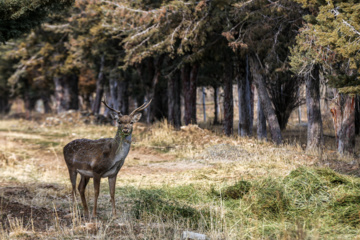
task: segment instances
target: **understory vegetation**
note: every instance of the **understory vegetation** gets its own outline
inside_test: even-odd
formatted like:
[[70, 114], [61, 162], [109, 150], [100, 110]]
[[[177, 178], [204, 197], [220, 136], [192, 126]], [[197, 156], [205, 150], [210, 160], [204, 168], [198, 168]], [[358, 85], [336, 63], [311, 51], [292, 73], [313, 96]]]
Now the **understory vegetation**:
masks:
[[[359, 225], [360, 183], [358, 176], [358, 165], [351, 159], [341, 158], [328, 149], [321, 155], [304, 153], [302, 147], [296, 144], [279, 146], [250, 138], [226, 137], [190, 124], [177, 132], [165, 122], [149, 126], [139, 124], [135, 126], [132, 149], [118, 176], [116, 188], [116, 205], [118, 216], [113, 219], [107, 181], [102, 181], [98, 207], [99, 215], [97, 219], [84, 219], [79, 196], [75, 205], [71, 204], [70, 194], [71, 190], [67, 169], [62, 156], [62, 147], [68, 142], [77, 138], [99, 138], [112, 136], [116, 130], [111, 126], [96, 126], [73, 122], [56, 125], [45, 125], [35, 121], [13, 120], [0, 120], [0, 239], [180, 239], [184, 230], [204, 234], [211, 239], [355, 239], [360, 233]], [[91, 181], [86, 194], [91, 209], [93, 206], [93, 189]]]

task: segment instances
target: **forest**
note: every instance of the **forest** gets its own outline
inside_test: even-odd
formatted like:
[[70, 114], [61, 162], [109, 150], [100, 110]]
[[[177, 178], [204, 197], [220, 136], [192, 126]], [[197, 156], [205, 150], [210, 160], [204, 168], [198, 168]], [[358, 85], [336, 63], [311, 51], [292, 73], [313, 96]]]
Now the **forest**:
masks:
[[[358, 148], [360, 129], [360, 2], [356, 0], [153, 0], [54, 0], [0, 1], [0, 119], [0, 165], [2, 169], [0, 199], [11, 211], [0, 211], [0, 236], [4, 238], [21, 237], [37, 238], [50, 228], [62, 236], [107, 238], [119, 234], [119, 239], [180, 239], [180, 233], [203, 233], [210, 239], [320, 239], [332, 238], [351, 239], [360, 234], [359, 228], [360, 220], [355, 207], [360, 202]], [[130, 165], [125, 164], [125, 177], [116, 189], [118, 202], [124, 199], [130, 207], [121, 205], [122, 218], [117, 220], [108, 219], [109, 203], [100, 201], [100, 222], [93, 225], [81, 218], [79, 209], [59, 210], [72, 207], [63, 199], [69, 198], [70, 188], [66, 167], [60, 154], [68, 141], [84, 137], [92, 139], [113, 136], [111, 108], [126, 115], [151, 100], [151, 104], [143, 111], [143, 116], [134, 128], [135, 141], [129, 156]], [[299, 114], [298, 132], [304, 131], [306, 143], [289, 145], [284, 135], [297, 110]], [[39, 210], [39, 216], [49, 215], [47, 219], [53, 225], [44, 227], [41, 221], [34, 224], [29, 216], [8, 217], [15, 208], [25, 213]], [[30, 205], [16, 206], [9, 194], [18, 199], [23, 191], [23, 199], [41, 199], [42, 207]], [[72, 120], [59, 124], [47, 124], [45, 120], [65, 117]], [[334, 147], [327, 147], [326, 136], [334, 142]], [[331, 129], [324, 129], [324, 121], [331, 121]], [[45, 190], [42, 195], [28, 181]], [[59, 174], [60, 183], [53, 179], [51, 174]], [[305, 109], [305, 118], [300, 116], [301, 108]], [[150, 182], [141, 183], [146, 174]], [[36, 148], [45, 158], [37, 157]], [[78, 122], [86, 117], [95, 120]], [[91, 188], [87, 193], [91, 199], [93, 193]], [[322, 217], [311, 216], [322, 212]], [[15, 149], [19, 143], [24, 149]], [[173, 174], [181, 175], [176, 181]], [[39, 110], [43, 117], [38, 121]], [[12, 182], [17, 190], [10, 188]]]

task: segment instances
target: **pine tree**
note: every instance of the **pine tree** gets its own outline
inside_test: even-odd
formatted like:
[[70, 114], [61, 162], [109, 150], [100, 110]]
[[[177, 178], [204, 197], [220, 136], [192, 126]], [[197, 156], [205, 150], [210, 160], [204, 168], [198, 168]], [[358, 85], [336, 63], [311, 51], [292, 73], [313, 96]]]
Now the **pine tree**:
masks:
[[11, 0], [7, 1], [0, 1], [0, 41], [5, 42], [11, 39], [20, 37], [24, 33], [26, 33], [37, 26], [39, 26], [42, 22], [46, 21], [47, 17], [53, 13], [58, 11], [63, 10], [73, 4], [74, 0], [51, 0], [53, 1], [45, 0]]

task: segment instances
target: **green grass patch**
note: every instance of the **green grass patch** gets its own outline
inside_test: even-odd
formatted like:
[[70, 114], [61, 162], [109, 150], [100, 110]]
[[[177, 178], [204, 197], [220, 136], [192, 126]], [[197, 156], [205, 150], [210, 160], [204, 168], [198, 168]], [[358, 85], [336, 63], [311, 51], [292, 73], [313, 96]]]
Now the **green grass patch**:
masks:
[[139, 219], [145, 218], [149, 215], [154, 215], [160, 217], [164, 222], [168, 221], [173, 222], [173, 221], [186, 222], [190, 227], [208, 226], [210, 219], [210, 212], [207, 208], [199, 210], [187, 204], [182, 203], [172, 199], [167, 199], [164, 191], [158, 190], [140, 190], [139, 194], [132, 208], [132, 211], [136, 218]]
[[229, 199], [241, 199], [244, 195], [248, 193], [252, 186], [250, 182], [242, 180], [237, 182], [233, 185], [228, 186], [222, 189], [221, 192], [216, 190], [215, 190], [213, 186], [211, 188], [211, 193], [216, 196], [226, 200]]

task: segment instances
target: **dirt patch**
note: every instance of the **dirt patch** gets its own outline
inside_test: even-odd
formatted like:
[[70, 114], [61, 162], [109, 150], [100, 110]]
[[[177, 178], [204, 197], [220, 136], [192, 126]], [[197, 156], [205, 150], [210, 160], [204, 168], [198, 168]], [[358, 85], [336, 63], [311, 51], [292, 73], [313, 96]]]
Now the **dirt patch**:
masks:
[[[62, 217], [67, 214], [62, 211], [49, 210], [49, 209], [41, 207], [30, 206], [11, 200], [12, 199], [18, 198], [22, 196], [21, 195], [29, 193], [27, 189], [16, 188], [6, 192], [4, 197], [0, 197], [0, 202], [1, 206], [0, 211], [0, 222], [2, 226], [6, 229], [10, 229], [10, 221], [15, 218], [22, 219], [23, 227], [31, 229], [33, 227], [35, 231], [45, 231], [51, 226], [55, 225], [57, 217], [60, 224], [69, 226], [71, 223], [71, 219], [67, 219]], [[18, 194], [21, 196], [14, 196], [14, 194]]]

